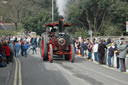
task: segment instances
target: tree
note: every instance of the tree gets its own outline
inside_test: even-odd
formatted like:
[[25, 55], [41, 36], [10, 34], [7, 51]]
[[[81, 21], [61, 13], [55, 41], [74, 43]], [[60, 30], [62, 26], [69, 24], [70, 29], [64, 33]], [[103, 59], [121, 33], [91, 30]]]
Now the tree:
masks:
[[[108, 1], [104, 0], [81, 0], [79, 1], [75, 0], [72, 5], [71, 4], [68, 8], [68, 12], [66, 13], [68, 13], [67, 17], [69, 21], [73, 24], [74, 28], [76, 27], [77, 28], [79, 27], [81, 31], [85, 30], [85, 31], [89, 30], [93, 30], [95, 34], [99, 33], [100, 35], [104, 35], [105, 33], [105, 29], [111, 28], [111, 26], [118, 27], [120, 28], [121, 26], [125, 26], [124, 22], [128, 19], [126, 18], [128, 15], [128, 10], [127, 12], [126, 7], [128, 7], [128, 6], [125, 5], [124, 8], [120, 6], [123, 4], [124, 5], [122, 1], [122, 4], [120, 0], [106, 0]], [[111, 24], [109, 23], [107, 22], [111, 22]], [[78, 31], [77, 29], [74, 30]], [[125, 2], [124, 2], [125, 4], [127, 3]], [[110, 25], [105, 25], [108, 24]], [[110, 27], [108, 26], [111, 25]], [[117, 30], [119, 29], [114, 29]]]
[[49, 12], [50, 11], [44, 10], [39, 13], [37, 15], [28, 17], [22, 20], [23, 27], [27, 30], [37, 32], [37, 34], [42, 34], [40, 33], [44, 32], [45, 29], [43, 29], [43, 25], [51, 21], [51, 20], [50, 16], [51, 18], [51, 13]]
[[[40, 0], [32, 0], [34, 5], [36, 5], [37, 4], [40, 10], [36, 11], [38, 10], [35, 10], [35, 13], [32, 14], [24, 18], [23, 18], [22, 22], [23, 26], [25, 29], [26, 30], [31, 31], [29, 30], [36, 32], [38, 33], [36, 34], [42, 34], [40, 33], [44, 32], [45, 28], [44, 30], [43, 25], [49, 22], [52, 22], [51, 18], [52, 20], [52, 14], [51, 9], [52, 11], [51, 4], [52, 6], [51, 0], [42, 0], [44, 1]], [[57, 8], [53, 9], [56, 10], [53, 12], [55, 12], [54, 16], [55, 22], [58, 18], [58, 15]], [[56, 3], [55, 1], [54, 3]]]
[[[46, 16], [47, 19], [47, 17], [51, 18], [51, 14], [49, 10], [51, 10], [52, 4], [51, 0], [8, 0], [8, 2], [5, 6], [0, 4], [0, 16], [1, 14], [4, 18], [4, 22], [11, 22], [15, 23], [16, 27], [20, 25], [17, 23], [21, 23], [21, 21], [25, 20], [27, 21], [32, 20], [30, 19], [34, 17], [35, 18], [34, 16], [38, 16], [40, 13], [41, 11], [41, 14], [43, 10], [44, 11], [47, 13], [46, 11], [49, 11], [49, 15]], [[55, 19], [56, 19], [58, 15], [57, 11], [57, 7], [55, 10]], [[37, 22], [41, 23], [40, 21]], [[25, 28], [28, 29], [30, 28]]]

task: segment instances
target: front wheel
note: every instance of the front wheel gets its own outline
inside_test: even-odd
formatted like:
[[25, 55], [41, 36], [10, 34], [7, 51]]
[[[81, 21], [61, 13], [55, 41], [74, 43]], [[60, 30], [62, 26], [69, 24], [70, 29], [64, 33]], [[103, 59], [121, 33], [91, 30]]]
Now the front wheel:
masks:
[[49, 51], [48, 58], [49, 62], [52, 63], [53, 61], [53, 48], [51, 44], [50, 43], [49, 48], [48, 53]]
[[70, 50], [69, 61], [73, 63], [75, 60], [75, 49], [73, 44], [70, 45]]

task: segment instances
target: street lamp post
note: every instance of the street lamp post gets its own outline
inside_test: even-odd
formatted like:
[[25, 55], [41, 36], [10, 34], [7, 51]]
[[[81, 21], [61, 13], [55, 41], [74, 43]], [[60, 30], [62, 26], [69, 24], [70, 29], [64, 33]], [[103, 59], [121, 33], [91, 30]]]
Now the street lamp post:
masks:
[[52, 0], [52, 22], [54, 22], [54, 0]]
[[[2, 4], [7, 4], [9, 2], [6, 0], [2, 0], [2, 2], [1, 0]], [[3, 21], [3, 16], [0, 16], [0, 23], [4, 22]]]

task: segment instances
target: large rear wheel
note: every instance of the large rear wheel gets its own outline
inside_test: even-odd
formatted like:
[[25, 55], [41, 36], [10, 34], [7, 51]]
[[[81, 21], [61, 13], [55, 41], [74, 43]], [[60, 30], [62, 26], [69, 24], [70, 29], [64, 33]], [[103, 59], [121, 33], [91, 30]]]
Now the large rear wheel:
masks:
[[48, 59], [48, 48], [47, 41], [48, 43], [47, 38], [48, 38], [47, 35], [44, 34], [42, 37], [41, 46], [41, 56], [44, 61], [47, 61]]
[[52, 63], [53, 61], [53, 48], [51, 43], [49, 46], [49, 48], [48, 53], [49, 51], [48, 58], [49, 62]]

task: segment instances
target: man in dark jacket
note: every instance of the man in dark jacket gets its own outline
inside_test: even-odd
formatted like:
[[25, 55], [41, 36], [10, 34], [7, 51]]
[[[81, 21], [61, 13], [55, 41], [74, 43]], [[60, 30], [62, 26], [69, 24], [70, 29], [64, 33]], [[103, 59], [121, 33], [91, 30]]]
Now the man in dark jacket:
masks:
[[82, 56], [84, 56], [84, 51], [88, 50], [87, 49], [87, 44], [82, 40], [80, 44], [80, 51]]
[[100, 64], [104, 64], [104, 60], [105, 52], [105, 47], [107, 49], [106, 45], [105, 45], [103, 40], [101, 40], [99, 45], [98, 50], [99, 62]]
[[112, 43], [112, 45], [109, 49], [108, 58], [108, 66], [111, 67], [111, 59], [114, 55], [114, 51], [116, 51], [115, 43]]

